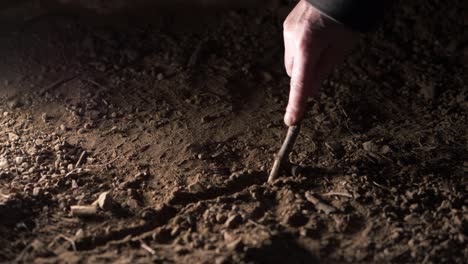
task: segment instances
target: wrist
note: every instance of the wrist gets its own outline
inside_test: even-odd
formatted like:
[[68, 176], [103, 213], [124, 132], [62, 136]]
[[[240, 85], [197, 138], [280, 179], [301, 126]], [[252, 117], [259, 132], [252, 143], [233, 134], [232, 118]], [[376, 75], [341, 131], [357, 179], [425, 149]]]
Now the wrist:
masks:
[[353, 30], [361, 32], [368, 32], [375, 28], [383, 17], [385, 12], [386, 1], [382, 0], [303, 0], [310, 4], [321, 13], [333, 20], [340, 23]]

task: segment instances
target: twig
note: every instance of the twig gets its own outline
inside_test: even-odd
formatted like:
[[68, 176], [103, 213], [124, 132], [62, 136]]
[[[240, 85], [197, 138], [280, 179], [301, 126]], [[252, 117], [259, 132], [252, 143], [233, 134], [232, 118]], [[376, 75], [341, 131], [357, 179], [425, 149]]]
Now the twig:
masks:
[[96, 205], [74, 205], [70, 207], [70, 208], [72, 216], [79, 217], [85, 217], [96, 216], [98, 212], [98, 206]]
[[204, 39], [198, 43], [190, 57], [188, 63], [187, 62], [187, 67], [188, 69], [192, 69], [196, 64], [199, 58], [199, 56], [201, 52], [203, 45], [204, 44], [206, 40]]
[[307, 200], [308, 201], [314, 205], [317, 210], [323, 212], [328, 215], [328, 214], [333, 213], [337, 211], [335, 207], [329, 205], [321, 201], [317, 198], [310, 192], [306, 192], [305, 195], [305, 196]]
[[43, 88], [39, 93], [41, 96], [50, 91], [66, 83], [75, 79], [80, 75], [77, 74], [70, 77], [63, 78], [54, 82], [51, 84]]
[[354, 198], [352, 194], [340, 192], [327, 192], [329, 193], [325, 193], [320, 196], [339, 196], [346, 197], [351, 199]]
[[87, 167], [100, 167], [107, 166], [111, 164], [116, 161], [119, 157], [117, 157], [108, 162], [103, 164], [95, 164], [87, 165]]
[[53, 241], [47, 246], [50, 248], [61, 238], [69, 242], [72, 247], [75, 252], [77, 251], [76, 245], [74, 240], [62, 234], [60, 234], [54, 238]]
[[385, 190], [390, 191], [390, 189], [389, 188], [378, 183], [374, 181], [372, 183], [378, 187], [379, 187]]
[[4, 194], [0, 192], [0, 197], [2, 197], [6, 199], [8, 199], [12, 196], [10, 195]]
[[145, 250], [151, 254], [151, 255], [155, 255], [156, 253], [154, 249], [153, 249], [149, 246], [142, 240], [138, 241], [140, 242], [141, 248]]
[[84, 158], [85, 158], [86, 154], [86, 151], [83, 151], [80, 156], [77, 162], [76, 163], [75, 168], [79, 168], [77, 167], [81, 166], [82, 163]]
[[26, 253], [28, 251], [33, 248], [33, 246], [31, 242], [30, 244], [25, 247], [20, 253], [15, 260], [15, 263], [20, 263], [24, 257], [24, 256]]
[[271, 171], [268, 180], [269, 183], [273, 182], [278, 176], [280, 171], [281, 165], [284, 163], [292, 149], [299, 134], [301, 126], [299, 123], [298, 125], [292, 126], [288, 128], [288, 131], [285, 139], [280, 149], [275, 158], [275, 160]]

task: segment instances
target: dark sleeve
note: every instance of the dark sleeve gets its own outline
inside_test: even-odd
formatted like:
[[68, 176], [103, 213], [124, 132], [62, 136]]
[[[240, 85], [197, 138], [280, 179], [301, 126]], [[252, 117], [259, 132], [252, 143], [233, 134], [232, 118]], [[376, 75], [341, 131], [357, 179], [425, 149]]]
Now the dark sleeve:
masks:
[[383, 18], [385, 12], [389, 6], [390, 2], [389, 0], [306, 0], [312, 5], [321, 12], [330, 17], [354, 30], [362, 32], [366, 32], [374, 29]]

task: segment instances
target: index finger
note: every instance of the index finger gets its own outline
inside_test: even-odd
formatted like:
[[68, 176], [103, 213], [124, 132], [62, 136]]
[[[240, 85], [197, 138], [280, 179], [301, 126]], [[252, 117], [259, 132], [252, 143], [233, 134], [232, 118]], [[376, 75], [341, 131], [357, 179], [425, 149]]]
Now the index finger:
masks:
[[296, 49], [296, 53], [294, 57], [294, 63], [291, 77], [289, 98], [284, 119], [285, 124], [289, 126], [297, 124], [302, 118], [307, 100], [307, 98], [318, 90], [318, 78], [317, 73], [318, 63], [322, 50], [316, 45], [304, 49], [300, 48]]

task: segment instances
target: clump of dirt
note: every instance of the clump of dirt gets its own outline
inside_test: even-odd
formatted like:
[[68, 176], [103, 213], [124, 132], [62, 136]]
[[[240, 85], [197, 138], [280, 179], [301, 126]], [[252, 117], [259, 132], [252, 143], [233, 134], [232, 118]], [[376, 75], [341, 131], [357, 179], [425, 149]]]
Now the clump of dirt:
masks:
[[[134, 23], [124, 28], [90, 25], [79, 19], [65, 16], [47, 15], [0, 33], [0, 261], [37, 262], [180, 262], [221, 263], [244, 262], [275, 263], [346, 262], [420, 262], [463, 263], [467, 259], [466, 238], [467, 107], [466, 32], [468, 25], [461, 9], [462, 1], [414, 1], [398, 6], [379, 31], [365, 37], [344, 65], [324, 84], [320, 96], [312, 101], [290, 161], [296, 165], [271, 184], [266, 183], [269, 168], [286, 132], [282, 120], [289, 84], [283, 69], [281, 44], [282, 22], [293, 3], [262, 10], [240, 10], [180, 21], [162, 17], [152, 24]], [[186, 28], [187, 21], [197, 21], [197, 26]]]

